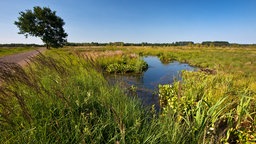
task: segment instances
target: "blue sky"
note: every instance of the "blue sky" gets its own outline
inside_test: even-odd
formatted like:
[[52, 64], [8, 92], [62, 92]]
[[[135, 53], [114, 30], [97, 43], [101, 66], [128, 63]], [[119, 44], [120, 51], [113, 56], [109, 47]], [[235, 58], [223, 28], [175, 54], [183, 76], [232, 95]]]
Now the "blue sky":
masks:
[[19, 12], [27, 9], [31, 9], [35, 6], [48, 7], [57, 12], [57, 15], [61, 17], [66, 23], [64, 27], [68, 35], [68, 42], [114, 42], [118, 41], [139, 43], [140, 42], [148, 42], [157, 43], [183, 41], [192, 41], [196, 42], [209, 41], [228, 41], [234, 43], [256, 43], [256, 0], [0, 0], [0, 43], [42, 43], [40, 39], [31, 37], [27, 39], [22, 35], [17, 34], [19, 29], [13, 24], [19, 15]]

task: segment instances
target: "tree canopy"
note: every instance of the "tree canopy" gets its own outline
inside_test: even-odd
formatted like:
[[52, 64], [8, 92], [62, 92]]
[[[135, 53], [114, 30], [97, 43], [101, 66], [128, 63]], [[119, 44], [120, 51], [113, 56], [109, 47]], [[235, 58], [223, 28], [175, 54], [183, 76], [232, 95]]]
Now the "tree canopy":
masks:
[[52, 47], [56, 48], [58, 47], [62, 47], [67, 41], [66, 37], [68, 36], [63, 27], [65, 24], [63, 20], [63, 19], [58, 16], [56, 16], [56, 11], [52, 11], [50, 8], [44, 7], [42, 8], [38, 6], [37, 6], [33, 8], [33, 12], [32, 10], [27, 10], [24, 12], [20, 12], [20, 17], [18, 17], [18, 21], [15, 21], [14, 24], [18, 27], [20, 31], [19, 34], [24, 34], [26, 38], [29, 35], [37, 37], [40, 37], [42, 41], [46, 44], [47, 48]]

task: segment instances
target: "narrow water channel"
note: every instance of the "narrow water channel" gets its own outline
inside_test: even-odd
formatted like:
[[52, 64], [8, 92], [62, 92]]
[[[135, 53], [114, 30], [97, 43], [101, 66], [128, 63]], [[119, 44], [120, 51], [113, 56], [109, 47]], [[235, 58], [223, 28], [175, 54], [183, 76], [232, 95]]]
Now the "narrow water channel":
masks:
[[114, 84], [118, 83], [119, 85], [124, 87], [124, 88], [128, 89], [132, 86], [136, 87], [135, 90], [135, 94], [141, 99], [143, 104], [151, 106], [153, 103], [158, 109], [159, 105], [158, 101], [159, 102], [157, 94], [158, 90], [158, 85], [161, 84], [170, 84], [174, 82], [176, 80], [181, 80], [181, 71], [184, 70], [191, 71], [195, 70], [195, 68], [185, 63], [181, 63], [177, 61], [172, 62], [167, 64], [162, 63], [157, 56], [148, 56], [143, 58], [145, 62], [147, 62], [148, 66], [149, 66], [147, 70], [142, 74], [138, 75], [118, 74], [113, 74], [107, 75], [105, 76], [109, 83]]

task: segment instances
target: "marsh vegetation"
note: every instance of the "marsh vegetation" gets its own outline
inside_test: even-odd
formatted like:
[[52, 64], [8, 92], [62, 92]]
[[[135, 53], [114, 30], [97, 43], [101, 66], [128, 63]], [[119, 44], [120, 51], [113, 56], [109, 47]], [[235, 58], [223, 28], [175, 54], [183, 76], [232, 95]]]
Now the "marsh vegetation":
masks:
[[[14, 64], [1, 63], [0, 79], [3, 83], [0, 87], [0, 142], [5, 143], [245, 143], [256, 142], [256, 112], [255, 100], [256, 96], [256, 63], [256, 48], [252, 47], [232, 48], [224, 48], [216, 47], [200, 48], [187, 46], [183, 47], [107, 47], [94, 48], [84, 47], [78, 48], [74, 47], [47, 51], [46, 53], [33, 59], [33, 63], [24, 68]], [[105, 79], [102, 73], [106, 71], [112, 73], [142, 72], [146, 64], [140, 56], [149, 56], [158, 56], [164, 62], [176, 61], [188, 63], [193, 66], [199, 67], [202, 71], [182, 71], [182, 81], [177, 80], [170, 84], [159, 85], [159, 89], [157, 93], [161, 110], [157, 113], [154, 105], [145, 108], [138, 99], [127, 95], [120, 85], [110, 85]]]

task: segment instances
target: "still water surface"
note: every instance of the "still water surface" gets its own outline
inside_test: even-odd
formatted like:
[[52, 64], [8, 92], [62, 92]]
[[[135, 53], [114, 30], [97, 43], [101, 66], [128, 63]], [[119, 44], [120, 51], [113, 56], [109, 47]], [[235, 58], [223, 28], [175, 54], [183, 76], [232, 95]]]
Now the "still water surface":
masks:
[[172, 84], [174, 81], [181, 80], [181, 71], [184, 70], [191, 71], [195, 71], [193, 70], [197, 69], [185, 63], [181, 63], [177, 61], [165, 64], [160, 61], [158, 57], [153, 56], [149, 56], [143, 58], [147, 63], [149, 67], [148, 68], [143, 74], [137, 75], [130, 75], [124, 74], [126, 75], [115, 74], [107, 75], [105, 76], [109, 83], [114, 84], [118, 83], [121, 87], [122, 86], [127, 89], [132, 86], [136, 86], [136, 95], [142, 100], [143, 104], [150, 106], [154, 103], [157, 108], [159, 108], [158, 99], [157, 93], [159, 84]]

